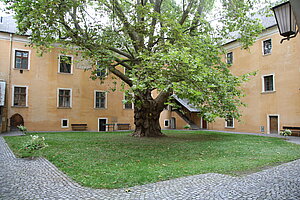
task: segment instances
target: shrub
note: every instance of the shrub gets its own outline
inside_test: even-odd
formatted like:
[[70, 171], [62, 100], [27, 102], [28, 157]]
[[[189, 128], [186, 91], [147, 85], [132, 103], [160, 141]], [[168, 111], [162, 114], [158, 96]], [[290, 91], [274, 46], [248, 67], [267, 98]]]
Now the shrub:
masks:
[[182, 128], [186, 129], [190, 129], [191, 126], [187, 124]]
[[30, 140], [25, 143], [24, 144], [21, 149], [24, 150], [29, 151], [38, 150], [44, 148], [48, 146], [45, 142], [45, 138], [44, 137], [40, 137], [36, 135], [32, 136], [31, 134], [30, 136]]
[[285, 129], [285, 130], [280, 132], [280, 135], [286, 136], [290, 136], [292, 134], [291, 130], [287, 129]]
[[26, 133], [27, 129], [25, 126], [21, 125], [17, 126], [18, 129], [24, 133]]

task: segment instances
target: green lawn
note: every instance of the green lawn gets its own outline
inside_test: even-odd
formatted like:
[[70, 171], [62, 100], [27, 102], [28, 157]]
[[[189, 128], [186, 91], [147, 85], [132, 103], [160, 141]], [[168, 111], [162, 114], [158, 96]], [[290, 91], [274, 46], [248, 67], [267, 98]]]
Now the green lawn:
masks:
[[10, 146], [17, 155], [21, 157], [36, 156], [42, 156], [46, 158], [74, 180], [84, 186], [96, 188], [114, 188], [127, 187], [180, 177], [204, 173], [219, 173], [236, 175], [244, 172], [255, 171], [267, 166], [275, 165], [279, 163], [291, 161], [300, 158], [300, 145], [292, 144], [278, 138], [231, 134], [211, 132], [195, 131], [191, 132], [185, 131], [165, 131], [167, 137], [157, 138], [136, 138], [128, 136], [130, 132], [98, 133], [39, 133], [38, 135], [45, 137], [46, 141], [49, 145], [47, 148], [30, 153], [19, 150], [22, 144], [30, 136], [12, 137], [4, 137]]

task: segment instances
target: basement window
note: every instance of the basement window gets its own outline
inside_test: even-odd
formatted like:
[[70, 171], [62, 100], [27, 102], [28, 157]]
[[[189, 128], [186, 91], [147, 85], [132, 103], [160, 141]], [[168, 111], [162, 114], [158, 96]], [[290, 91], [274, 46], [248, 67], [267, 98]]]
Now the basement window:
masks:
[[61, 128], [68, 128], [69, 126], [69, 120], [67, 119], [61, 119]]

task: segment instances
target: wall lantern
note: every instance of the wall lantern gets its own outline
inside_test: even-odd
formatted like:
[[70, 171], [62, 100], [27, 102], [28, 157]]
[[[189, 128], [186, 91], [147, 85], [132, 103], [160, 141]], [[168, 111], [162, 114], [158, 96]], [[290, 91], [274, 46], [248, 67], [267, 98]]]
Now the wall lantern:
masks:
[[296, 30], [296, 20], [290, 4], [290, 2], [286, 2], [272, 8], [273, 12], [274, 12], [277, 23], [278, 28], [281, 36], [285, 37], [285, 38], [281, 40], [281, 44], [284, 40], [289, 40], [289, 39], [297, 36], [298, 30]]

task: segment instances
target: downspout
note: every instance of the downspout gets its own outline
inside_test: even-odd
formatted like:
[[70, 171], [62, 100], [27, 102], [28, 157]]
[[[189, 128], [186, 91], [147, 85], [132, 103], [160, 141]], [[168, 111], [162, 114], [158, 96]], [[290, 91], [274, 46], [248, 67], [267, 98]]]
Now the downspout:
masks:
[[9, 130], [8, 129], [9, 123], [8, 113], [9, 115], [9, 98], [11, 95], [11, 80], [12, 66], [13, 50], [13, 33], [10, 33], [10, 41], [9, 58], [9, 72], [7, 82], [7, 90], [6, 97], [7, 95], [6, 102], [7, 102], [6, 105], [7, 109], [6, 110], [6, 115], [7, 119], [6, 120], [6, 124], [5, 131]]

